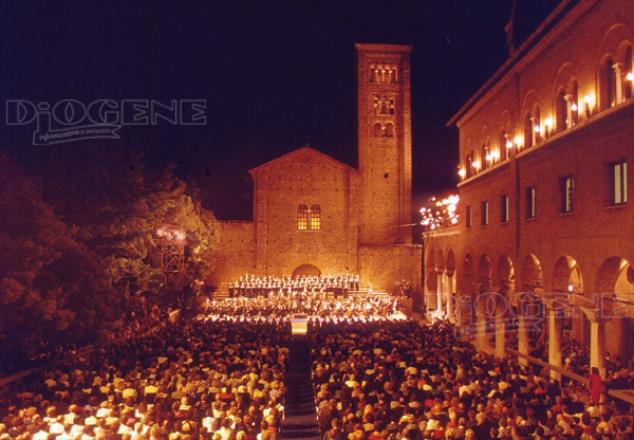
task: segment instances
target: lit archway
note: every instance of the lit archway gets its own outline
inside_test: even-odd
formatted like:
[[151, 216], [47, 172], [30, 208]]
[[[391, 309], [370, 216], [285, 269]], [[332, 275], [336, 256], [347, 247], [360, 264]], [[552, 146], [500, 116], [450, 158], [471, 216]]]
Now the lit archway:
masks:
[[479, 258], [478, 269], [478, 280], [480, 283], [480, 292], [488, 292], [491, 288], [491, 282], [492, 274], [491, 263], [489, 258], [485, 253]]
[[500, 288], [507, 297], [514, 292], [515, 288], [515, 271], [513, 263], [511, 259], [507, 255], [503, 255], [498, 259], [497, 270], [497, 277]]
[[[526, 329], [529, 347], [546, 346], [546, 327], [545, 306], [542, 301], [542, 298], [536, 295], [536, 289], [543, 287], [543, 274], [542, 265], [536, 255], [532, 254], [528, 254], [523, 260], [521, 270], [521, 275], [520, 279], [522, 295], [519, 299], [518, 308], [520, 314], [528, 318], [526, 322]], [[535, 353], [543, 359], [541, 360], [547, 360], [544, 352]]]
[[[575, 259], [569, 256], [560, 256], [556, 262], [554, 268], [552, 286], [554, 292], [567, 292], [570, 294], [583, 294], [584, 290], [582, 274], [580, 269]], [[570, 313], [562, 318], [563, 338], [573, 338], [580, 342], [589, 346], [590, 334], [589, 336], [590, 325], [585, 315], [579, 311], [574, 319], [570, 317]]]
[[611, 337], [605, 339], [605, 348], [608, 353], [619, 356], [623, 359], [630, 359], [634, 354], [634, 269], [624, 258], [613, 256], [604, 261], [597, 272], [596, 283], [596, 291], [603, 294], [614, 293], [613, 297], [606, 300], [610, 317], [606, 322], [605, 333]]
[[583, 281], [580, 269], [575, 259], [569, 256], [561, 256], [556, 262], [553, 277], [553, 290], [558, 292], [583, 293]]
[[321, 275], [321, 271], [315, 266], [311, 264], [302, 264], [293, 270], [292, 275], [294, 278], [300, 276], [317, 276]]
[[532, 254], [528, 254], [524, 259], [522, 265], [521, 276], [522, 290], [533, 292], [537, 288], [542, 287], [543, 283], [543, 272], [541, 264], [538, 258]]

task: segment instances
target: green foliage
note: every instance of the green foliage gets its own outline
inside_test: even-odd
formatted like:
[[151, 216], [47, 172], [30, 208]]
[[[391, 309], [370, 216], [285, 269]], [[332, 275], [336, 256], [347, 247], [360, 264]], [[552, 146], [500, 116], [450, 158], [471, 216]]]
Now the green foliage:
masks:
[[155, 170], [147, 169], [142, 158], [132, 152], [118, 153], [103, 150], [94, 154], [79, 168], [55, 170], [43, 177], [43, 191], [12, 162], [0, 155], [0, 246], [0, 348], [22, 351], [22, 357], [31, 355], [45, 345], [53, 345], [61, 341], [81, 343], [125, 325], [124, 319], [134, 310], [133, 304], [144, 303], [130, 296], [140, 293], [149, 293], [156, 297], [164, 286], [157, 253], [156, 229], [168, 223], [186, 232], [185, 259], [185, 285], [196, 279], [206, 279], [213, 268], [213, 251], [216, 239], [216, 221], [212, 213], [202, 207], [185, 182], [175, 176], [173, 166]]
[[19, 360], [32, 355], [43, 345], [56, 343], [62, 338], [69, 342], [78, 342], [90, 336], [99, 323], [87, 310], [99, 307], [108, 301], [110, 295], [94, 254], [76, 240], [73, 233], [55, 214], [52, 209], [42, 198], [33, 182], [23, 174], [20, 169], [4, 157], [0, 157], [0, 242], [0, 345]]
[[213, 267], [213, 259], [211, 253], [215, 238], [215, 219], [212, 213], [201, 207], [199, 202], [193, 199], [186, 183], [175, 176], [173, 167], [165, 167], [158, 170], [147, 169], [142, 158], [132, 152], [116, 153], [96, 152], [85, 168], [70, 175], [55, 175], [56, 184], [49, 190], [49, 197], [62, 217], [76, 228], [83, 243], [97, 254], [104, 271], [115, 289], [133, 293], [143, 291], [155, 292], [161, 289], [163, 280], [156, 254], [155, 231], [164, 224], [173, 224], [187, 233], [186, 262], [188, 282], [195, 277], [205, 277]]

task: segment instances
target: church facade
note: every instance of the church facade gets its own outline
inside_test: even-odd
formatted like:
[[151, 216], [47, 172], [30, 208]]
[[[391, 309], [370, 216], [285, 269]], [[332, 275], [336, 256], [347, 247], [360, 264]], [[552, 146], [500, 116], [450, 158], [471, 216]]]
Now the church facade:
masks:
[[362, 288], [390, 291], [405, 280], [416, 290], [420, 284], [421, 264], [421, 247], [412, 243], [411, 222], [411, 167], [410, 46], [357, 44], [358, 118], [358, 168], [351, 167], [308, 146], [304, 146], [250, 170], [253, 181], [253, 221], [220, 221], [217, 261], [213, 283], [218, 286], [235, 281], [243, 274], [278, 275], [325, 273], [330, 274], [356, 273], [360, 275]]

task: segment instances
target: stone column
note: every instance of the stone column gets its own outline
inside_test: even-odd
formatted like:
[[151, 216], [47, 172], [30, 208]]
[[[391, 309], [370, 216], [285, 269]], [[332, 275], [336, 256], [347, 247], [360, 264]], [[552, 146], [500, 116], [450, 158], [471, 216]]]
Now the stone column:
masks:
[[452, 324], [454, 321], [454, 310], [453, 306], [454, 294], [452, 291], [448, 291], [450, 292], [447, 292], [447, 318]]
[[438, 273], [437, 276], [437, 281], [436, 304], [436, 311], [438, 315], [439, 317], [442, 310], [442, 297], [444, 289], [444, 273]]
[[[528, 355], [529, 351], [528, 325], [533, 323], [532, 321], [528, 321], [524, 309], [528, 303], [519, 296], [517, 301], [518, 317], [518, 350], [520, 353]], [[528, 360], [522, 357], [518, 357], [518, 361], [521, 365], [528, 366]]]
[[473, 327], [475, 335], [475, 345], [478, 347], [485, 347], [486, 338], [485, 337], [485, 328], [486, 320], [484, 316], [484, 310], [481, 301], [479, 300], [481, 284], [474, 281], [473, 285], [475, 294], [474, 293], [475, 301], [471, 305], [471, 324]]
[[566, 106], [567, 113], [566, 118], [566, 128], [570, 128], [574, 126], [574, 120], [572, 107], [574, 96], [575, 95], [570, 94], [566, 94], [564, 97], [565, 100], [567, 105]]
[[612, 67], [615, 73], [615, 87], [616, 91], [615, 96], [615, 100], [616, 104], [621, 103], [623, 98], [623, 80], [622, 69], [623, 63], [613, 63]]
[[[547, 308], [548, 324], [548, 363], [553, 366], [561, 368], [562, 366], [561, 339], [561, 329], [560, 314], [561, 310], [558, 309], [556, 301], [551, 299], [546, 299], [545, 302]], [[561, 380], [561, 374], [554, 370], [550, 370], [550, 376], [552, 379]]]
[[506, 333], [506, 308], [502, 301], [498, 300], [496, 305], [495, 318], [495, 355], [501, 358], [505, 357]]
[[605, 319], [601, 316], [600, 309], [596, 308], [591, 308], [581, 307], [581, 309], [587, 317], [590, 323], [590, 368], [595, 367], [599, 369], [601, 377], [605, 379], [606, 372], [605, 359]]

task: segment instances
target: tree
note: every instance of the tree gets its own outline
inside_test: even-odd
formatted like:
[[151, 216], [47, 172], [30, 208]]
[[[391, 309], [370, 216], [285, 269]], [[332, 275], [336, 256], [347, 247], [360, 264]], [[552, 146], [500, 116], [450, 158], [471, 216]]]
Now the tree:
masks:
[[4, 156], [0, 155], [0, 213], [0, 245], [3, 250], [0, 254], [0, 338], [5, 356], [11, 355], [16, 362], [22, 362], [42, 348], [57, 344], [62, 340], [72, 343], [88, 340], [109, 315], [102, 307], [110, 301], [106, 280], [101, 271], [95, 255], [76, 239], [75, 232], [67, 227], [55, 214], [51, 206], [44, 201], [36, 185], [17, 166]]
[[49, 197], [58, 212], [67, 223], [75, 226], [83, 243], [98, 255], [100, 263], [114, 288], [126, 294], [145, 291], [156, 292], [161, 288], [162, 278], [156, 256], [155, 232], [162, 224], [175, 224], [186, 232], [186, 262], [188, 282], [194, 278], [206, 276], [213, 267], [212, 249], [215, 242], [215, 218], [211, 212], [203, 208], [187, 184], [175, 175], [173, 166], [166, 166], [153, 169], [147, 167], [142, 156], [133, 151], [117, 151], [97, 150], [83, 162], [83, 168], [69, 173], [57, 173], [49, 179]]

